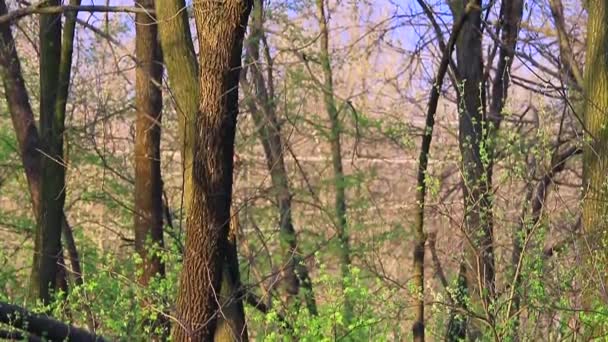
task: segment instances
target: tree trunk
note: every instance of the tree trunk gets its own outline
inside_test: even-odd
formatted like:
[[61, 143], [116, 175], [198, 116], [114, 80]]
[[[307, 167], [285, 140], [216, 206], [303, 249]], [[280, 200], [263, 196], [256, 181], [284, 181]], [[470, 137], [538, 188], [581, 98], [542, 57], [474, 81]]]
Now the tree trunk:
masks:
[[[486, 101], [482, 44], [481, 15], [481, 0], [477, 0], [467, 4], [463, 1], [456, 1], [451, 3], [454, 18], [458, 18], [466, 6], [473, 6], [456, 45], [457, 58], [458, 80], [459, 140], [462, 163], [465, 232], [466, 240], [464, 261], [460, 268], [457, 302], [464, 308], [473, 311], [481, 309], [487, 319], [493, 322], [493, 314], [490, 306], [495, 296], [495, 273], [493, 249], [492, 189], [492, 161], [487, 157], [492, 155], [488, 150], [489, 121], [486, 114]], [[454, 317], [455, 324], [451, 324], [452, 331], [448, 334], [455, 338], [463, 338], [464, 332], [462, 318], [458, 319]], [[480, 337], [479, 327], [470, 326], [467, 333], [468, 337], [474, 340]], [[466, 296], [472, 299], [469, 306], [466, 302]]]
[[[63, 120], [55, 115], [55, 105], [57, 98], [59, 83], [61, 56], [61, 15], [49, 14], [40, 14], [40, 124], [42, 157], [41, 164], [42, 177], [41, 182], [41, 196], [35, 242], [33, 263], [30, 288], [30, 300], [40, 299], [44, 303], [50, 303], [55, 285], [58, 258], [61, 251], [61, 228], [64, 202], [65, 198], [65, 168], [63, 156]], [[54, 6], [60, 5], [60, 1], [52, 0], [47, 5]]]
[[[580, 250], [584, 253], [584, 273], [581, 282], [581, 287], [585, 289], [583, 293], [583, 303], [586, 309], [590, 310], [600, 305], [605, 305], [605, 299], [607, 295], [600, 284], [605, 284], [608, 279], [605, 274], [604, 266], [608, 255], [606, 245], [608, 237], [608, 189], [607, 185], [608, 165], [608, 100], [608, 25], [608, 5], [607, 1], [593, 0], [587, 3], [588, 9], [587, 44], [584, 92], [585, 106], [584, 126], [585, 130], [585, 143], [583, 147], [583, 180], [584, 192], [582, 214], [582, 225], [584, 233], [582, 238]], [[592, 335], [605, 334], [605, 328], [591, 327], [585, 333], [587, 339], [591, 339]]]
[[[0, 70], [4, 86], [6, 99], [17, 138], [22, 161], [28, 182], [33, 211], [37, 221], [40, 208], [41, 174], [41, 168], [40, 139], [35, 125], [33, 112], [30, 105], [29, 98], [23, 79], [19, 59], [9, 24], [0, 24]], [[69, 254], [75, 285], [82, 285], [82, 277], [79, 259], [71, 228], [64, 213], [62, 213], [62, 229], [65, 246]], [[64, 34], [64, 41], [69, 42], [73, 40], [73, 32], [69, 28], [70, 21], [75, 18], [75, 12], [70, 12], [74, 15], [66, 15], [66, 29]], [[0, 15], [7, 14], [7, 9], [4, 0], [0, 0]], [[69, 79], [69, 74], [64, 66], [61, 73], [63, 76], [62, 80]], [[63, 86], [61, 92], [66, 94], [66, 101], [69, 85], [62, 81]], [[88, 310], [90, 328], [94, 327], [92, 315]], [[59, 110], [65, 110], [65, 101], [59, 104]], [[63, 51], [67, 52], [65, 45]], [[71, 36], [65, 36], [71, 32]]]
[[158, 33], [162, 48], [163, 58], [168, 72], [169, 82], [171, 86], [169, 95], [174, 98], [179, 121], [184, 184], [183, 205], [184, 212], [188, 212], [189, 199], [192, 186], [192, 158], [194, 131], [194, 119], [198, 110], [199, 83], [198, 76], [198, 68], [188, 18], [185, 0], [155, 0], [156, 11], [158, 26]]
[[[136, 56], [137, 60], [136, 79], [136, 101], [137, 113], [135, 139], [135, 221], [134, 225], [135, 235], [135, 248], [142, 260], [138, 276], [139, 283], [143, 286], [147, 286], [153, 277], [165, 277], [165, 266], [159, 253], [164, 248], [163, 235], [163, 220], [162, 187], [160, 157], [160, 149], [162, 106], [162, 76], [163, 72], [161, 52], [157, 37], [157, 28], [155, 15], [139, 13], [136, 16]], [[168, 321], [161, 315], [155, 321], [149, 322], [152, 335], [155, 340], [164, 340], [168, 331]], [[154, 4], [153, 0], [136, 0], [136, 6], [153, 10]], [[151, 305], [144, 302], [144, 306]]]
[[237, 243], [237, 239], [239, 228], [238, 212], [233, 211], [230, 222], [228, 241], [225, 259], [225, 264], [222, 271], [222, 283], [219, 295], [220, 303], [223, 316], [218, 318], [218, 323], [213, 340], [217, 342], [248, 341], [248, 336], [242, 299], [245, 294], [240, 282], [240, 272], [238, 262]]
[[[270, 94], [268, 90], [274, 87], [267, 87], [260, 67], [259, 52], [259, 45], [263, 35], [263, 6], [261, 0], [255, 0], [250, 26], [250, 35], [247, 41], [247, 49], [246, 63], [251, 74], [255, 93], [249, 91], [247, 103], [259, 134], [260, 141], [264, 149], [267, 167], [270, 173], [274, 193], [279, 211], [279, 224], [283, 263], [282, 274], [284, 290], [289, 301], [299, 294], [301, 286], [304, 290], [304, 300], [309, 311], [313, 314], [317, 313], [313, 290], [307, 267], [302, 261], [292, 217], [291, 193], [284, 158], [280, 125], [277, 118], [274, 94]], [[269, 79], [269, 83], [274, 81]]]
[[336, 106], [333, 87], [333, 75], [330, 58], [329, 49], [329, 38], [328, 23], [325, 11], [325, 0], [316, 0], [318, 20], [320, 28], [320, 49], [319, 54], [320, 62], [324, 79], [323, 84], [323, 99], [326, 111], [328, 115], [330, 123], [330, 137], [331, 153], [334, 181], [335, 202], [334, 207], [336, 218], [336, 227], [339, 246], [338, 247], [339, 259], [342, 279], [343, 277], [342, 287], [344, 299], [344, 325], [348, 326], [352, 317], [352, 305], [345, 290], [347, 286], [345, 282], [350, 273], [349, 269], [351, 262], [351, 256], [347, 225], [347, 213], [345, 187], [345, 178], [343, 168], [341, 152], [341, 124], [339, 118], [339, 113]]
[[[184, 186], [184, 196], [183, 211], [187, 216], [192, 190], [192, 162], [194, 127], [194, 119], [197, 115], [199, 103], [199, 92], [198, 65], [196, 60], [188, 21], [187, 12], [182, 10], [186, 6], [183, 0], [156, 0], [157, 13], [160, 41], [163, 48], [163, 58], [167, 69], [171, 87], [170, 92], [175, 101], [179, 118], [180, 134], [182, 145], [182, 155]], [[223, 309], [223, 315], [218, 316], [218, 331], [222, 332], [231, 331], [230, 326], [237, 326], [242, 319], [239, 315], [238, 304], [236, 301], [229, 301]], [[227, 275], [234, 274], [235, 270], [230, 270], [230, 265], [235, 263], [225, 263], [222, 282], [223, 291], [228, 291], [234, 295], [239, 291], [236, 284], [232, 283]], [[217, 333], [216, 340], [221, 339], [222, 333]]]
[[[194, 11], [199, 40], [200, 62], [200, 85], [198, 113], [194, 119], [194, 129], [192, 159], [192, 185], [186, 222], [186, 245], [177, 303], [177, 323], [173, 331], [173, 341], [209, 341], [213, 339], [217, 324], [218, 309], [217, 294], [221, 292], [223, 265], [229, 252], [228, 237], [232, 188], [234, 142], [238, 109], [238, 83], [241, 64], [242, 41], [252, 3], [244, 0], [229, 0], [221, 2], [194, 2]], [[242, 298], [236, 298], [236, 303], [240, 302]]]
[[416, 202], [417, 206], [415, 215], [414, 230], [415, 237], [413, 253], [413, 276], [412, 283], [415, 288], [415, 313], [414, 322], [412, 326], [413, 340], [416, 342], [424, 342], [425, 338], [425, 323], [424, 314], [425, 310], [424, 295], [424, 265], [425, 245], [427, 236], [424, 230], [424, 220], [425, 200], [427, 188], [426, 185], [426, 179], [436, 113], [441, 91], [446, 73], [451, 60], [451, 56], [454, 46], [469, 12], [468, 10], [463, 12], [461, 18], [455, 22], [447, 46], [446, 46], [435, 78], [431, 90], [427, 110], [424, 129], [418, 161]]
[[[41, 177], [40, 166], [40, 157], [39, 152], [40, 144], [39, 137], [34, 118], [27, 91], [22, 74], [20, 61], [9, 23], [0, 25], [0, 31], [1, 35], [0, 46], [0, 68], [4, 89], [4, 95], [10, 112], [13, 125], [19, 145], [19, 150], [27, 178], [30, 193], [35, 216], [37, 219], [39, 209], [40, 193], [40, 181]], [[0, 16], [9, 13], [4, 0], [0, 0]]]

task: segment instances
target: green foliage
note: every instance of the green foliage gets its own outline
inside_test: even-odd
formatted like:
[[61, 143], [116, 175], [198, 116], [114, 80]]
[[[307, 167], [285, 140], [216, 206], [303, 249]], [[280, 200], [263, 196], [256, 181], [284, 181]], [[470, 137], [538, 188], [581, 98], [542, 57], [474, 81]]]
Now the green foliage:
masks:
[[[273, 310], [265, 314], [247, 307], [247, 314], [251, 331], [256, 332], [255, 341], [262, 341], [335, 341], [336, 339], [348, 341], [391, 341], [405, 338], [401, 330], [392, 323], [390, 317], [399, 313], [404, 303], [397, 293], [382, 286], [382, 280], [364, 272], [356, 267], [350, 267], [350, 275], [343, 281], [331, 275], [336, 272], [329, 269], [327, 265], [322, 264], [314, 283], [314, 288], [325, 288], [329, 290], [323, 293], [322, 302], [318, 303], [319, 314], [315, 316], [311, 315], [305, 308], [295, 306], [289, 307], [287, 311], [281, 310], [278, 302], [273, 304]], [[346, 325], [343, 315], [344, 296], [348, 296], [353, 306], [354, 318], [350, 324]], [[343, 283], [347, 285], [343, 297], [341, 289]]]

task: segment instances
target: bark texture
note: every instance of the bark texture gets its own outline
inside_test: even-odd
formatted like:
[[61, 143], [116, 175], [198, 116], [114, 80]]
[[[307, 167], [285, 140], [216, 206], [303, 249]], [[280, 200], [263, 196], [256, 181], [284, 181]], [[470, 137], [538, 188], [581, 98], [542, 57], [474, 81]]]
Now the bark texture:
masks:
[[218, 323], [213, 340], [217, 342], [248, 341], [248, 333], [246, 325], [243, 301], [245, 289], [241, 286], [238, 260], [237, 245], [237, 240], [239, 228], [239, 224], [238, 213], [234, 212], [231, 217], [225, 261], [222, 272], [222, 286], [218, 297], [220, 302], [222, 315], [218, 319]]
[[[199, 106], [194, 122], [192, 161], [192, 185], [187, 214], [186, 244], [177, 305], [177, 318], [179, 322], [173, 330], [173, 341], [211, 341], [214, 337], [219, 311], [217, 296], [220, 292], [223, 268], [229, 248], [228, 233], [229, 229], [232, 186], [234, 144], [238, 107], [238, 83], [241, 64], [242, 42], [252, 2], [243, 0], [228, 0], [223, 2], [201, 1], [194, 2], [194, 11], [199, 41], [200, 58], [199, 63]], [[236, 298], [237, 303], [242, 298]]]
[[[174, 99], [179, 117], [180, 133], [182, 145], [182, 157], [184, 182], [183, 209], [183, 215], [187, 216], [192, 190], [192, 163], [194, 128], [194, 119], [197, 115], [199, 104], [199, 93], [198, 64], [196, 60], [187, 14], [184, 10], [185, 2], [181, 0], [156, 0], [159, 36], [163, 50], [163, 57], [168, 73], [170, 86], [169, 95]], [[222, 309], [223, 314], [218, 317], [216, 340], [221, 340], [226, 332], [230, 332], [229, 336], [233, 336], [231, 326], [238, 326], [243, 319], [239, 314], [238, 301], [227, 301]], [[226, 262], [222, 274], [222, 288], [224, 293], [229, 293], [233, 296], [240, 291], [235, 283], [231, 282], [230, 274], [238, 274], [238, 269], [229, 269], [235, 262]]]

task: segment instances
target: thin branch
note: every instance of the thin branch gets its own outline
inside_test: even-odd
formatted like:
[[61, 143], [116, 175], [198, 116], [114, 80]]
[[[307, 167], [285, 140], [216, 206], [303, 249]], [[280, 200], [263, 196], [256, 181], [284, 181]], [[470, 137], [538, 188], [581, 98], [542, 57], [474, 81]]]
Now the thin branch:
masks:
[[135, 13], [154, 14], [154, 11], [138, 7], [122, 6], [104, 6], [96, 5], [76, 6], [72, 5], [52, 6], [44, 6], [44, 2], [30, 6], [14, 10], [4, 15], [0, 16], [0, 24], [12, 23], [26, 16], [34, 14], [60, 14], [66, 12], [101, 12], [124, 13]]
[[[118, 40], [102, 30], [91, 24], [85, 20], [76, 17], [76, 22], [83, 27], [90, 30], [97, 35], [103, 38], [117, 46], [122, 47], [120, 48], [125, 48], [123, 44]], [[30, 2], [26, 0], [21, 0], [17, 2], [26, 6], [33, 6]]]

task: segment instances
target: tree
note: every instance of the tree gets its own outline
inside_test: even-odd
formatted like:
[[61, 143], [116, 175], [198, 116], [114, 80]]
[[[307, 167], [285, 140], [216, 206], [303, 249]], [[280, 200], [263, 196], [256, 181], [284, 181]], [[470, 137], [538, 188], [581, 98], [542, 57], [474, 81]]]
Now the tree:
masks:
[[[474, 8], [457, 43], [457, 87], [459, 119], [459, 146], [461, 154], [464, 207], [465, 256], [460, 268], [456, 301], [461, 307], [474, 312], [481, 309], [483, 316], [490, 324], [494, 324], [494, 309], [493, 304], [496, 298], [496, 279], [494, 253], [493, 191], [492, 178], [495, 161], [497, 133], [499, 129], [510, 80], [509, 75], [515, 51], [523, 7], [522, 1], [505, 1], [501, 2], [502, 27], [502, 37], [498, 42], [499, 56], [496, 73], [492, 83], [489, 111], [486, 106], [486, 89], [487, 75], [484, 70], [484, 62], [482, 50], [482, 35], [481, 0], [468, 3]], [[467, 324], [461, 315], [452, 314], [448, 329], [449, 339], [469, 338], [474, 339], [479, 338], [481, 330], [478, 324]], [[464, 1], [455, 1], [450, 3], [455, 19], [464, 8]]]
[[[40, 125], [42, 158], [41, 163], [42, 176], [41, 181], [41, 198], [36, 232], [30, 294], [32, 300], [39, 299], [46, 304], [50, 302], [56, 279], [58, 258], [61, 251], [61, 214], [65, 197], [65, 172], [63, 154], [63, 122], [55, 121], [55, 103], [57, 96], [59, 73], [59, 66], [61, 62], [61, 14], [40, 14]], [[57, 6], [61, 3], [57, 1], [51, 1], [49, 5]]]
[[304, 289], [304, 301], [309, 311], [314, 314], [317, 310], [311, 283], [307, 268], [303, 263], [292, 218], [292, 193], [290, 189], [284, 154], [284, 145], [281, 133], [281, 129], [276, 111], [276, 100], [274, 90], [274, 79], [272, 79], [272, 64], [268, 63], [268, 80], [264, 79], [260, 58], [260, 43], [264, 34], [263, 20], [264, 14], [263, 1], [255, 0], [253, 11], [251, 16], [250, 33], [246, 46], [246, 70], [251, 74], [251, 82], [247, 82], [246, 75], [241, 79], [248, 97], [246, 102], [258, 131], [258, 136], [263, 147], [267, 166], [271, 179], [274, 193], [279, 211], [279, 226], [283, 264], [283, 286], [288, 297], [293, 297], [298, 295], [300, 288]]
[[325, 0], [316, 0], [318, 21], [320, 29], [319, 61], [320, 61], [323, 78], [322, 90], [323, 94], [323, 101], [330, 123], [330, 130], [329, 137], [331, 148], [331, 156], [333, 171], [333, 175], [335, 222], [337, 234], [338, 249], [341, 274], [343, 278], [344, 304], [344, 308], [345, 322], [347, 326], [352, 318], [352, 307], [346, 291], [346, 283], [344, 283], [350, 274], [351, 255], [348, 231], [346, 196], [346, 179], [344, 172], [342, 160], [341, 139], [341, 124], [334, 94], [333, 73], [331, 63], [329, 47], [329, 34], [328, 21], [325, 8]]
[[[200, 82], [198, 111], [194, 119], [194, 132], [192, 144], [192, 190], [190, 195], [186, 223], [186, 244], [177, 303], [177, 321], [173, 333], [173, 341], [210, 341], [215, 334], [218, 305], [216, 294], [221, 291], [222, 270], [228, 251], [228, 236], [230, 217], [234, 145], [238, 107], [238, 85], [241, 63], [242, 42], [252, 2], [241, 0], [231, 0], [220, 3], [194, 2], [194, 12], [199, 40], [199, 72]], [[241, 297], [234, 300], [240, 302]]]
[[[67, 167], [63, 152], [66, 106], [68, 98], [71, 75], [73, 46], [76, 12], [72, 11], [67, 17], [62, 37], [61, 20], [61, 14], [40, 14], [40, 123], [41, 141], [41, 166], [42, 174], [41, 181], [40, 204], [35, 242], [30, 297], [39, 299], [47, 304], [51, 298], [51, 292], [54, 288], [61, 252], [61, 238], [62, 226], [65, 220], [63, 210], [66, 191], [65, 176]], [[76, 6], [80, 5], [80, 0], [71, 0], [70, 5]], [[58, 1], [50, 1], [48, 5], [53, 6], [60, 5]]]
[[[184, 1], [178, 0], [157, 0], [156, 5], [160, 39], [163, 52], [163, 57], [168, 73], [170, 86], [170, 93], [174, 100], [178, 115], [181, 144], [182, 166], [182, 172], [184, 180], [183, 191], [184, 213], [188, 215], [192, 196], [193, 158], [194, 149], [195, 119], [198, 115], [200, 87], [198, 76], [199, 68], [196, 58], [188, 20], [187, 12], [182, 10], [186, 6]], [[222, 273], [222, 284], [219, 296], [222, 300], [222, 315], [218, 319], [215, 339], [219, 341], [237, 335], [243, 334], [245, 322], [241, 299], [240, 281], [235, 280], [239, 273], [235, 240], [231, 240], [228, 246], [228, 250]], [[236, 233], [229, 236], [236, 238]]]
[[[34, 216], [39, 220], [42, 169], [40, 147], [41, 141], [36, 127], [28, 93], [22, 75], [21, 64], [10, 27], [9, 22], [0, 24], [0, 68], [6, 99], [17, 138], [22, 161], [28, 183]], [[73, 24], [76, 17], [76, 12], [71, 12], [66, 15], [64, 34], [64, 45], [60, 56], [65, 62], [61, 64], [59, 86], [55, 111], [59, 119], [65, 116], [65, 112], [71, 74], [72, 43], [74, 35], [74, 28]], [[62, 207], [61, 220], [61, 228], [65, 245], [69, 254], [75, 285], [82, 285], [82, 275], [79, 258], [71, 228]], [[1, 0], [0, 5], [0, 16], [8, 13], [5, 2]], [[93, 326], [89, 311], [87, 313], [91, 326]], [[79, 0], [72, 0], [72, 4], [79, 4]]]
[[[586, 66], [584, 73], [584, 115], [585, 143], [583, 147], [583, 188], [584, 194], [582, 206], [582, 226], [585, 234], [581, 239], [581, 250], [584, 251], [585, 275], [582, 281], [583, 295], [583, 301], [586, 309], [591, 310], [597, 305], [596, 301], [602, 292], [597, 286], [607, 280], [603, 268], [608, 259], [606, 251], [608, 225], [607, 221], [608, 209], [608, 187], [607, 183], [608, 167], [608, 107], [608, 28], [606, 24], [608, 17], [608, 2], [596, 0], [587, 2], [589, 16], [588, 18], [587, 35]], [[601, 331], [592, 329], [585, 331], [588, 339]]]
[[[154, 277], [164, 277], [165, 271], [165, 266], [159, 251], [164, 247], [163, 236], [163, 213], [160, 145], [162, 108], [162, 76], [163, 72], [161, 52], [158, 41], [156, 19], [153, 14], [137, 13], [136, 18], [136, 102], [137, 112], [135, 138], [135, 198], [134, 202], [135, 210], [134, 218], [135, 222], [135, 249], [141, 258], [139, 282], [142, 286], [147, 286]], [[155, 334], [157, 329], [161, 331], [166, 330], [168, 322], [162, 316], [151, 324], [152, 333]], [[153, 0], [135, 1], [137, 5], [152, 11], [154, 7]], [[160, 340], [167, 331], [160, 333]]]
[[422, 139], [418, 161], [417, 176], [416, 199], [416, 207], [414, 227], [415, 239], [415, 245], [413, 249], [413, 284], [415, 287], [415, 316], [412, 331], [415, 342], [423, 342], [425, 339], [425, 321], [424, 314], [425, 310], [424, 295], [424, 261], [426, 238], [427, 240], [424, 224], [425, 205], [427, 190], [426, 180], [436, 114], [441, 90], [451, 59], [451, 55], [458, 38], [471, 11], [472, 7], [467, 6], [458, 20], [454, 22], [452, 31], [446, 47], [441, 44], [444, 48], [443, 55], [429, 96], [425, 121], [424, 133]]
[[[466, 245], [465, 258], [460, 270], [458, 291], [462, 292], [462, 297], [471, 296], [474, 304], [481, 305], [491, 322], [490, 304], [495, 296], [495, 273], [493, 249], [493, 233], [491, 189], [492, 185], [492, 166], [487, 149], [489, 126], [486, 113], [486, 101], [482, 47], [481, 14], [481, 0], [470, 2], [473, 9], [464, 25], [463, 30], [456, 44], [458, 84], [459, 138], [462, 166], [463, 189]], [[464, 1], [455, 1], [450, 3], [454, 18], [457, 18], [467, 5]], [[461, 299], [461, 305], [466, 306]], [[478, 337], [472, 334], [473, 339]]]

